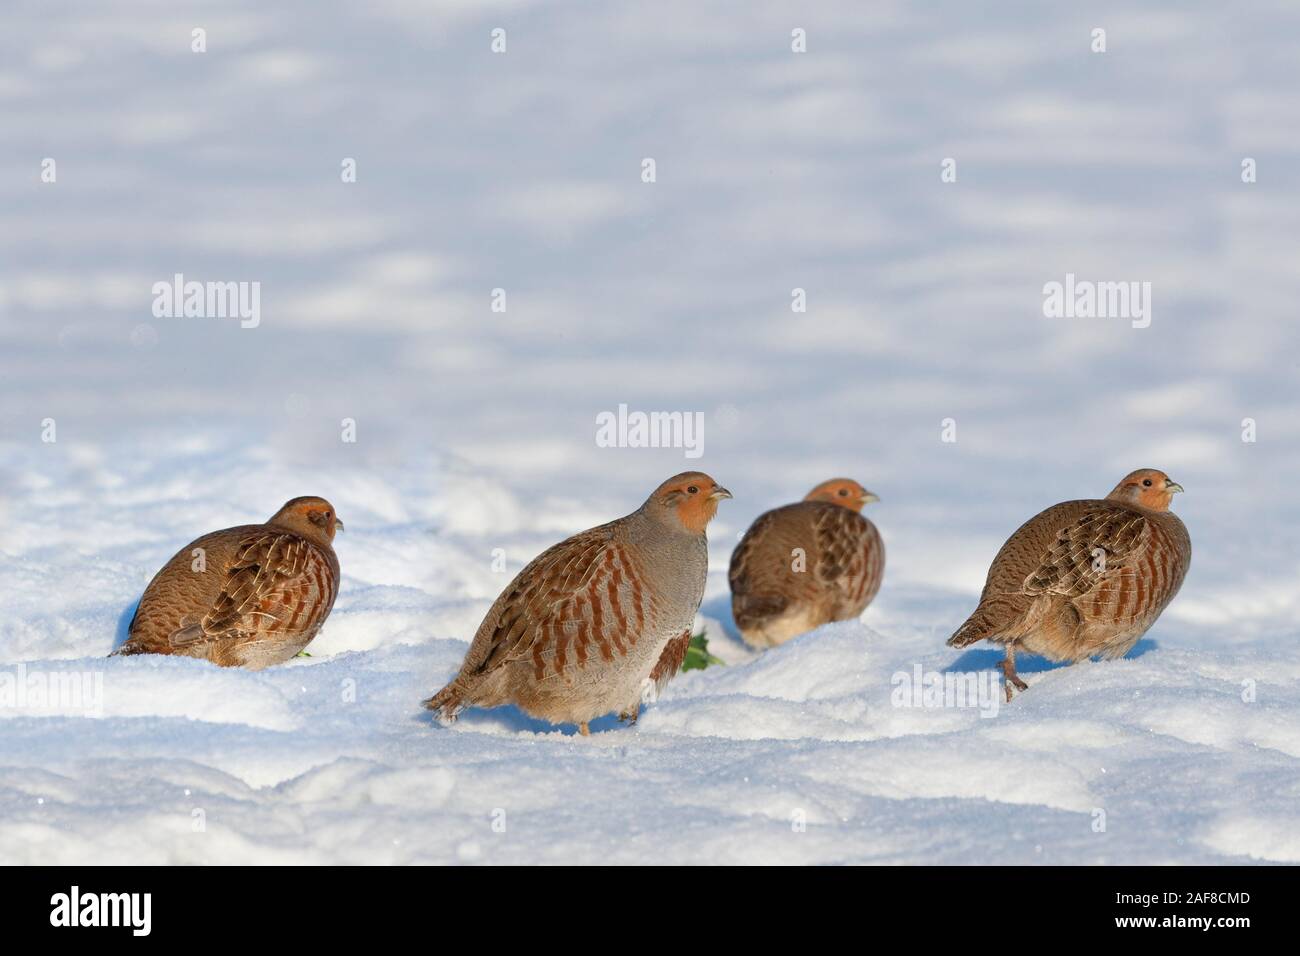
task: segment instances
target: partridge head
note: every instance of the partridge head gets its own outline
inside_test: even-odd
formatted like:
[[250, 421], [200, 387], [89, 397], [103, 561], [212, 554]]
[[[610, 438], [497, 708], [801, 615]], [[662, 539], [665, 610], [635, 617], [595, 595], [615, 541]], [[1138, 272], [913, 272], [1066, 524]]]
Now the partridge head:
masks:
[[1181, 485], [1173, 481], [1163, 472], [1155, 469], [1143, 468], [1129, 473], [1107, 496], [1108, 500], [1128, 502], [1158, 512], [1168, 511], [1172, 502], [1174, 494], [1185, 491]]
[[731, 498], [732, 494], [703, 472], [684, 472], [666, 480], [650, 496], [643, 507], [647, 514], [670, 527], [683, 529], [691, 533], [703, 534], [708, 524], [716, 515], [720, 500]]
[[321, 546], [331, 546], [337, 532], [345, 530], [344, 524], [338, 517], [332, 505], [325, 499], [314, 496], [304, 496], [289, 500], [267, 522], [268, 526], [287, 530]]
[[812, 489], [805, 497], [804, 501], [823, 501], [842, 506], [859, 513], [866, 504], [879, 501], [878, 496], [868, 491], [853, 479], [837, 478], [823, 482]]

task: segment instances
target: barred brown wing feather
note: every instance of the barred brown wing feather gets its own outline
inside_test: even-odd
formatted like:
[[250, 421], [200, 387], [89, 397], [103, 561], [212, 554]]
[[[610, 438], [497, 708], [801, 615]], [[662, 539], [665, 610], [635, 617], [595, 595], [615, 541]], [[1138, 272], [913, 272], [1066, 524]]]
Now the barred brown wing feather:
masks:
[[818, 551], [816, 570], [820, 580], [833, 588], [839, 599], [832, 616], [861, 613], [861, 606], [877, 592], [883, 563], [882, 546], [874, 526], [859, 514], [841, 507], [829, 505], [816, 518], [815, 526]]
[[758, 518], [734, 553], [729, 571], [733, 615], [740, 629], [756, 628], [797, 610], [811, 625], [842, 619], [858, 615], [878, 590], [883, 564], [883, 548], [874, 526], [859, 514], [830, 502], [802, 502], [775, 509]]
[[1131, 569], [1147, 548], [1151, 537], [1151, 528], [1146, 518], [1128, 509], [1100, 506], [1088, 511], [1059, 532], [1038, 566], [1024, 580], [1024, 593], [1031, 595], [1054, 593], [1069, 598], [1078, 598], [1092, 591], [1105, 581]]
[[1111, 624], [1122, 630], [1150, 624], [1179, 590], [1190, 560], [1190, 543], [1178, 520], [1163, 516], [1152, 522], [1143, 547], [1132, 555], [1114, 575], [1108, 575], [1099, 586], [1074, 602], [1082, 618], [1089, 623]]
[[485, 623], [492, 627], [477, 634], [470, 657], [482, 659], [476, 667], [467, 659], [465, 672], [482, 675], [510, 661], [531, 660], [538, 680], [580, 669], [597, 657], [606, 661], [625, 654], [638, 639], [650, 609], [639, 574], [624, 547], [614, 540], [610, 526], [604, 526], [581, 533], [551, 548], [526, 567], [502, 596]]
[[733, 553], [729, 567], [728, 577], [733, 592], [747, 592], [752, 589], [756, 553], [774, 525], [776, 512], [772, 511], [761, 515], [750, 527]]
[[173, 644], [180, 645], [267, 633], [286, 633], [302, 625], [310, 627], [329, 609], [336, 584], [320, 560], [312, 560], [309, 543], [294, 535], [267, 531], [254, 535], [240, 543], [237, 556], [230, 564], [222, 589], [212, 606], [199, 622], [179, 629], [170, 639]]
[[738, 626], [742, 628], [758, 626], [765, 620], [781, 616], [794, 604], [814, 600], [819, 590], [817, 575], [803, 572], [817, 566], [817, 546], [815, 532], [806, 507], [795, 505], [775, 509], [760, 516], [749, 529], [733, 554], [729, 569], [733, 614]]
[[[779, 594], [790, 600], [811, 599], [817, 594], [826, 571], [813, 515], [815, 511], [814, 503], [805, 503], [779, 508], [760, 516], [748, 532], [733, 557], [729, 574], [733, 593], [752, 596]], [[841, 574], [840, 569], [830, 569], [832, 577]]]

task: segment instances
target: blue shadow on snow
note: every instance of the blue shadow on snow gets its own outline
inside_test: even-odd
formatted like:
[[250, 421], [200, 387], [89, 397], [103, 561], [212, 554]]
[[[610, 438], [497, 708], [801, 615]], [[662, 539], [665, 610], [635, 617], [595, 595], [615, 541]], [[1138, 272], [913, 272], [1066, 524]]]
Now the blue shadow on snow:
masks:
[[[1005, 652], [998, 648], [989, 647], [967, 650], [942, 671], [948, 673], [992, 669], [1004, 658]], [[1038, 673], [1059, 669], [1070, 665], [1064, 662], [1056, 663], [1026, 652], [1020, 652], [1016, 659], [1016, 669], [1018, 673]], [[1135, 646], [1121, 659], [1135, 659], [1159, 648], [1154, 640], [1144, 638], [1139, 640]]]

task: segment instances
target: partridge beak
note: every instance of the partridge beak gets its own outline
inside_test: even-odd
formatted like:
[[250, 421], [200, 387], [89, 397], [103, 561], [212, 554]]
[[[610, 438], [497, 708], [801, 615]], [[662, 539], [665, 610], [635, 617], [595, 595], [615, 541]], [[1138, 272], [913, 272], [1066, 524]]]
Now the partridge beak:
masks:
[[1171, 493], [1184, 492], [1184, 488], [1179, 484], [1167, 479], [1165, 489], [1166, 491]]
[[344, 531], [345, 527], [343, 521], [335, 517], [335, 531]]
[[709, 500], [729, 499], [733, 497], [732, 493], [725, 488], [720, 486], [716, 486], [709, 496]]
[[879, 501], [881, 499], [875, 493], [867, 492], [860, 497], [860, 501], [863, 505]]

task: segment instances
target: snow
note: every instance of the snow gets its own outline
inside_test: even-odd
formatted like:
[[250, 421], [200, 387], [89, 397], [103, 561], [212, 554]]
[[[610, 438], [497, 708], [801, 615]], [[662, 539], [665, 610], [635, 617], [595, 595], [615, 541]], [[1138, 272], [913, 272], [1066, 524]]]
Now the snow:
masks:
[[[1036, 3], [991, 14], [960, 4], [817, 5], [406, 4], [194, 5], [148, 0], [111, 14], [19, 0], [0, 35], [6, 146], [0, 167], [0, 624], [0, 863], [539, 863], [543, 862], [1078, 863], [1300, 862], [1300, 593], [1295, 236], [1295, 11], [1265, 4], [1245, 19], [1200, 2], [1168, 12]], [[710, 531], [711, 575], [699, 622], [724, 665], [680, 675], [633, 728], [603, 718], [588, 739], [509, 710], [467, 712], [453, 728], [433, 724], [418, 704], [454, 672], [487, 605], [525, 561], [564, 536], [632, 510], [667, 475], [699, 466], [733, 490]], [[1009, 705], [988, 694], [996, 651], [943, 646], [975, 601], [990, 557], [1019, 522], [1060, 499], [1101, 495], [1134, 466], [1162, 467], [1188, 489], [1175, 503], [1196, 549], [1184, 590], [1127, 659], [1063, 667], [1021, 657], [1029, 690]], [[295, 494], [325, 494], [342, 515], [340, 600], [308, 657], [256, 674], [173, 658], [108, 658], [152, 572], [198, 533], [264, 518]], [[759, 656], [734, 637], [724, 573], [732, 545], [757, 514], [843, 473], [882, 496], [869, 510], [889, 549], [884, 588], [860, 621], [833, 624]], [[1085, 279], [1151, 281], [1153, 323], [1043, 317], [1041, 287], [1072, 272]], [[261, 281], [261, 321], [153, 318], [150, 287], [178, 272], [201, 281]], [[704, 451], [598, 447], [596, 418], [620, 408], [704, 413]], [[907, 682], [975, 674], [976, 706], [931, 706]], [[1089, 31], [1106, 26], [1109, 52], [1088, 53]], [[792, 27], [808, 29], [809, 53], [788, 52]], [[508, 28], [509, 53], [488, 52], [494, 26]], [[188, 50], [196, 24], [209, 29], [208, 53]], [[40, 697], [66, 677], [86, 694]], [[1244, 156], [1259, 160], [1259, 182], [1239, 181]], [[940, 184], [939, 163], [956, 157], [959, 181]], [[342, 158], [358, 159], [358, 182], [339, 182]], [[659, 182], [639, 181], [644, 156], [657, 158]], [[45, 156], [58, 159], [58, 183], [39, 182]], [[789, 311], [793, 288], [807, 289], [808, 313]], [[496, 287], [508, 290], [508, 312], [489, 310]], [[357, 442], [339, 441], [344, 418], [357, 422]]]
[[[468, 712], [450, 729], [429, 720], [418, 703], [454, 673], [475, 626], [498, 589], [555, 531], [502, 486], [444, 462], [394, 470], [398, 493], [378, 494], [373, 473], [340, 469], [330, 479], [348, 529], [337, 542], [345, 577], [337, 607], [307, 658], [257, 673], [162, 657], [104, 658], [120, 638], [140, 584], [181, 538], [217, 523], [258, 517], [207, 489], [287, 488], [295, 477], [233, 439], [224, 445], [175, 444], [145, 454], [139, 445], [76, 474], [52, 470], [57, 494], [28, 493], [9, 515], [2, 584], [13, 611], [0, 625], [7, 673], [30, 684], [51, 674], [98, 675], [100, 696], [0, 706], [0, 858], [8, 862], [682, 862], [1091, 862], [1300, 861], [1300, 647], [1188, 647], [1182, 626], [1162, 620], [1127, 659], [1063, 668], [1028, 657], [1021, 662], [1030, 690], [1006, 706], [992, 677], [994, 650], [949, 651], [929, 620], [955, 624], [971, 597], [902, 588], [883, 595], [860, 622], [829, 625], [768, 653], [751, 653], [732, 634], [725, 581], [726, 535], [714, 536], [710, 584], [700, 621], [726, 665], [681, 674], [631, 729], [604, 717], [586, 739], [508, 709]], [[980, 672], [981, 692], [967, 707], [925, 706], [925, 693], [899, 695], [918, 670], [923, 675]], [[22, 473], [38, 472], [49, 449], [12, 447]], [[146, 501], [140, 485], [159, 471], [171, 477]], [[506, 573], [492, 571], [491, 543], [506, 548]], [[473, 535], [462, 524], [473, 513], [495, 533]], [[490, 513], [474, 509], [483, 487], [499, 500]], [[573, 529], [587, 517], [574, 507]]]

